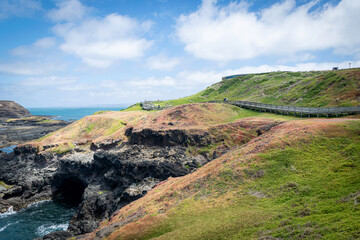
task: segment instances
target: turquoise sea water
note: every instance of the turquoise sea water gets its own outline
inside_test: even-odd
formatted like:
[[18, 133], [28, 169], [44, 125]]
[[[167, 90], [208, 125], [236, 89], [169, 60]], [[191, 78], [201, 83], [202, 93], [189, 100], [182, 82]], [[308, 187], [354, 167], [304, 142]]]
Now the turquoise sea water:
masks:
[[104, 111], [108, 110], [113, 111], [118, 111], [123, 109], [127, 107], [83, 107], [81, 108], [28, 108], [29, 111], [34, 115], [45, 115], [56, 116], [56, 118], [54, 119], [70, 121], [73, 120], [77, 120], [81, 118], [99, 111]]
[[51, 201], [47, 201], [39, 202], [17, 212], [11, 211], [11, 209], [6, 213], [0, 214], [0, 240], [29, 240], [41, 237], [53, 231], [66, 230], [69, 224], [71, 217], [75, 214], [77, 207], [58, 200]]
[[[77, 206], [71, 205], [58, 200], [52, 201], [40, 202], [16, 212], [11, 211], [11, 209], [6, 213], [0, 215], [0, 240], [28, 240], [41, 237], [53, 231], [66, 230], [69, 224], [71, 217], [76, 213]], [[57, 116], [55, 119], [70, 121], [76, 120], [99, 111], [111, 110], [112, 111], [118, 111], [126, 107], [88, 107], [86, 108], [29, 108], [28, 110], [34, 115], [44, 115]], [[15, 146], [11, 146], [1, 149], [1, 150], [8, 153], [12, 151]]]

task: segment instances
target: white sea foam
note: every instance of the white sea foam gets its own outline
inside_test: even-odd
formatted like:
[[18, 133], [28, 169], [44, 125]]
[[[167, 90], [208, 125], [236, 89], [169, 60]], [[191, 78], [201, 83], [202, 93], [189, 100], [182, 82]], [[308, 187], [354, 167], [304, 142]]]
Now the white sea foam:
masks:
[[19, 222], [17, 221], [18, 222], [10, 223], [8, 224], [3, 227], [0, 228], [0, 232], [4, 231], [5, 229], [11, 225], [16, 224]]
[[27, 207], [35, 207], [44, 203], [52, 201], [53, 200], [41, 200], [43, 201], [39, 201], [34, 203], [29, 204]]
[[7, 227], [11, 225], [11, 223], [10, 223], [6, 225], [5, 226], [0, 228], [0, 232], [4, 231]]
[[0, 218], [2, 218], [6, 217], [10, 215], [16, 214], [16, 211], [13, 210], [13, 206], [10, 206], [6, 212], [2, 213], [0, 213]]
[[37, 228], [36, 234], [40, 237], [55, 231], [67, 230], [67, 229], [69, 225], [68, 223], [64, 223], [62, 224], [53, 224], [55, 225], [47, 224], [43, 225]]

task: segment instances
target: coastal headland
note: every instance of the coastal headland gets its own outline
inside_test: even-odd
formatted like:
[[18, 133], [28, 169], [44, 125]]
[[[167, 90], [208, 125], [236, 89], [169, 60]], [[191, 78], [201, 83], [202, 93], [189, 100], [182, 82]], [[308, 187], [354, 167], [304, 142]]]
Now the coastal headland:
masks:
[[81, 119], [38, 139], [29, 141], [16, 147], [13, 153], [0, 153], [0, 180], [5, 190], [1, 191], [0, 211], [5, 213], [11, 205], [15, 211], [37, 201], [60, 197], [79, 204], [78, 210], [71, 220], [67, 231], [50, 233], [44, 239], [220, 239], [228, 238], [243, 239], [359, 238], [360, 225], [359, 212], [360, 190], [360, 124], [359, 115], [349, 115], [336, 118], [304, 118], [254, 111], [223, 103], [201, 103], [212, 100], [245, 100], [253, 102], [315, 107], [360, 106], [360, 69], [316, 72], [280, 72], [245, 75], [225, 79], [199, 93], [182, 99], [154, 102], [167, 108], [160, 111], [143, 111], [139, 103], [119, 112], [99, 112]]

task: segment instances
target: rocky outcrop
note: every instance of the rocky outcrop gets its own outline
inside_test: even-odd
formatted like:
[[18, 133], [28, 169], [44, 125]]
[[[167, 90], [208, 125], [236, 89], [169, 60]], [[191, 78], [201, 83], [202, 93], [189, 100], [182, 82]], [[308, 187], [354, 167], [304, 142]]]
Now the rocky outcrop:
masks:
[[28, 117], [32, 116], [30, 112], [22, 106], [17, 103], [13, 101], [10, 101], [0, 100], [0, 118], [19, 118]]
[[205, 146], [212, 143], [213, 139], [207, 138], [209, 135], [209, 133], [205, 131], [197, 130], [172, 129], [160, 130], [155, 130], [150, 128], [138, 129], [128, 128], [125, 133], [129, 138], [129, 142], [132, 144], [138, 144], [150, 146], [176, 146], [178, 145], [186, 147], [191, 146]]
[[[124, 132], [128, 140], [121, 143], [114, 141], [106, 141], [102, 143], [93, 143], [91, 147], [92, 152], [78, 152], [74, 151], [66, 155], [56, 155], [47, 151], [39, 152], [37, 148], [27, 145], [15, 148], [14, 152], [10, 154], [0, 153], [0, 181], [13, 185], [12, 188], [0, 192], [1, 200], [0, 211], [5, 212], [9, 206], [13, 206], [15, 211], [35, 201], [52, 198], [62, 197], [65, 201], [70, 201], [79, 206], [77, 213], [73, 216], [68, 231], [72, 234], [62, 233], [62, 236], [78, 235], [90, 232], [97, 228], [100, 221], [110, 217], [118, 209], [143, 196], [158, 183], [170, 177], [178, 177], [188, 174], [230, 150], [224, 141], [225, 134], [233, 140], [241, 144], [256, 136], [256, 128], [262, 133], [279, 123], [269, 123], [265, 121], [258, 121], [250, 124], [240, 122], [218, 125], [214, 128], [169, 128], [165, 129], [128, 127]], [[217, 151], [212, 154], [204, 152], [198, 154], [196, 150], [190, 154], [189, 149], [206, 147], [211, 145], [218, 146]], [[252, 133], [244, 134], [243, 129], [250, 129]], [[213, 135], [213, 131], [224, 132]], [[235, 131], [239, 132], [233, 136], [229, 136]], [[58, 235], [49, 235], [50, 239]]]
[[[51, 183], [53, 195], [71, 196], [73, 198], [77, 198], [77, 192], [83, 192], [80, 202], [79, 210], [73, 218], [70, 225], [69, 230], [76, 235], [93, 231], [98, 225], [99, 220], [107, 218], [117, 209], [141, 197], [157, 183], [171, 177], [183, 176], [189, 173], [198, 167], [205, 164], [208, 161], [202, 156], [194, 157], [186, 156], [184, 147], [178, 146], [161, 148], [159, 147], [150, 147], [142, 145], [130, 145], [117, 150], [107, 151], [98, 151], [92, 155], [81, 153], [77, 153], [60, 159], [59, 164], [59, 168]], [[77, 189], [70, 194], [67, 191], [70, 186]]]
[[90, 232], [97, 228], [99, 221], [109, 217], [114, 211], [131, 202], [143, 196], [158, 183], [170, 177], [184, 176], [209, 161], [203, 156], [187, 156], [185, 146], [151, 146], [131, 144], [110, 150], [100, 150], [89, 153], [75, 153], [64, 156], [55, 155], [47, 152], [38, 152], [38, 149], [27, 145], [15, 148], [13, 153], [9, 154], [1, 153], [0, 162], [3, 166], [0, 170], [0, 180], [14, 186], [2, 192], [0, 209], [3, 213], [12, 205], [15, 211], [37, 201], [52, 198], [62, 197], [66, 200], [79, 205], [79, 209], [71, 221], [69, 231], [76, 235]]
[[16, 145], [32, 140], [42, 137], [47, 134], [57, 130], [66, 126], [70, 124], [70, 122], [59, 120], [52, 120], [46, 117], [36, 116], [28, 118], [8, 119], [2, 122], [0, 118], [0, 148], [5, 146]]
[[51, 192], [50, 181], [53, 177], [57, 169], [57, 156], [47, 153], [38, 153], [37, 148], [33, 148], [29, 146], [16, 147], [13, 153], [8, 154], [4, 153], [0, 153], [0, 180], [14, 186], [0, 192], [1, 199], [0, 204], [0, 212], [5, 212], [11, 205], [15, 211], [25, 207], [30, 204], [38, 201], [51, 198], [52, 193]]

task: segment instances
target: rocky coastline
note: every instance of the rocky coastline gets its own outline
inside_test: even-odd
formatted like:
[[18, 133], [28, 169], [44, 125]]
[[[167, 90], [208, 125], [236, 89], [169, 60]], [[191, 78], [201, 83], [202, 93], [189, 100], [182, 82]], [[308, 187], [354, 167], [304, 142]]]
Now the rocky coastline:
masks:
[[[78, 210], [71, 220], [67, 231], [55, 232], [43, 237], [43, 239], [66, 239], [74, 235], [80, 240], [82, 235], [91, 232], [98, 228], [101, 221], [111, 218], [115, 211], [143, 196], [156, 185], [171, 177], [178, 177], [186, 175], [216, 158], [231, 150], [232, 146], [241, 145], [262, 134], [282, 122], [268, 120], [251, 122], [245, 121], [205, 125], [188, 125], [189, 121], [194, 121], [195, 117], [188, 118], [184, 115], [187, 108], [212, 109], [218, 105], [204, 104], [192, 105], [166, 110], [167, 112], [147, 116], [142, 122], [137, 120], [135, 124], [126, 124], [119, 130], [123, 135], [123, 140], [105, 139], [101, 141], [92, 141], [91, 145], [76, 147], [67, 152], [63, 153], [52, 151], [53, 145], [26, 144], [17, 146], [12, 153], [0, 152], [0, 180], [10, 187], [0, 190], [0, 212], [5, 212], [11, 207], [16, 211], [38, 201], [59, 198], [78, 204]], [[100, 238], [107, 235], [113, 229], [108, 229], [98, 233]], [[213, 146], [213, 151], [198, 150]], [[156, 120], [160, 123], [149, 126], [146, 122], [154, 123]], [[94, 115], [89, 121], [98, 117]], [[234, 110], [227, 106], [230, 112]], [[182, 122], [178, 119], [187, 119]]]
[[131, 202], [143, 196], [158, 183], [170, 177], [184, 176], [211, 160], [205, 155], [193, 156], [187, 156], [186, 151], [187, 140], [202, 137], [183, 134], [183, 142], [171, 135], [165, 137], [168, 141], [154, 142], [154, 138], [158, 138], [162, 134], [149, 136], [148, 141], [138, 145], [136, 138], [136, 133], [130, 133], [129, 137], [137, 143], [130, 142], [120, 147], [106, 150], [99, 149], [89, 153], [81, 153], [75, 152], [65, 155], [39, 152], [37, 148], [30, 145], [17, 146], [12, 153], [0, 153], [0, 179], [13, 187], [1, 192], [0, 212], [5, 212], [11, 205], [15, 211], [35, 202], [58, 197], [62, 197], [69, 201], [79, 202], [79, 210], [71, 220], [68, 232], [74, 235], [78, 235], [90, 232], [97, 228], [100, 221], [111, 216], [114, 211]]
[[66, 126], [71, 123], [66, 121], [60, 120], [55, 120], [48, 116], [35, 116], [30, 113], [27, 109], [20, 105], [12, 101], [0, 100], [0, 148], [21, 144], [28, 141], [40, 138], [51, 132], [55, 131]]
[[46, 117], [38, 116], [32, 117], [17, 119], [0, 119], [0, 148], [21, 144], [25, 142], [40, 138], [44, 136], [49, 133], [53, 132], [70, 124], [70, 122], [59, 120], [53, 120]]

